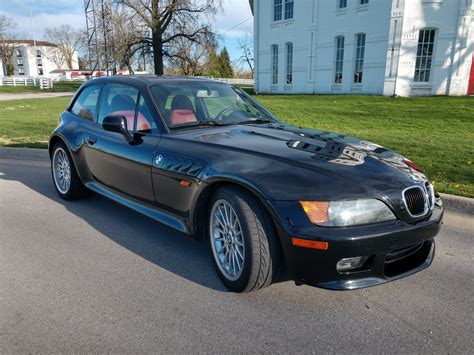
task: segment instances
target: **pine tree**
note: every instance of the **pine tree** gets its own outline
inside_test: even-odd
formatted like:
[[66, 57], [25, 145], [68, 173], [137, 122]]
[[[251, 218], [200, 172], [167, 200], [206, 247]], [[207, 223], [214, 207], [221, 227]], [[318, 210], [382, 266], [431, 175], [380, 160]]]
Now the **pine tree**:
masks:
[[220, 77], [221, 76], [220, 63], [219, 57], [217, 54], [216, 49], [214, 45], [210, 45], [208, 51], [205, 74], [208, 76], [216, 77]]
[[220, 76], [225, 78], [229, 78], [233, 77], [233, 71], [229, 54], [225, 46], [220, 53], [218, 60], [219, 60], [220, 74]]

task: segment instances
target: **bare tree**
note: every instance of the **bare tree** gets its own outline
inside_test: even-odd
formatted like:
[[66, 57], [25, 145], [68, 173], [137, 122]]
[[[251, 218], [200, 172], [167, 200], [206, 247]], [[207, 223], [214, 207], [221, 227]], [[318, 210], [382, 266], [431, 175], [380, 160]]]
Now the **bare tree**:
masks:
[[172, 46], [169, 51], [170, 57], [169, 62], [177, 69], [177, 73], [181, 75], [198, 76], [203, 75], [206, 69], [208, 52], [208, 48], [213, 45], [211, 39], [208, 39], [205, 43], [191, 42], [183, 38], [179, 38], [174, 41]]
[[112, 59], [120, 69], [128, 69], [129, 73], [133, 73], [133, 63], [136, 51], [134, 47], [138, 47], [138, 45], [145, 36], [146, 32], [146, 28], [137, 21], [138, 15], [125, 6], [112, 12], [111, 17], [111, 26], [114, 50], [112, 55]]
[[13, 59], [13, 55], [16, 48], [16, 44], [14, 40], [16, 35], [11, 31], [16, 28], [16, 24], [14, 20], [3, 15], [0, 15], [0, 57], [6, 70], [6, 75], [13, 75], [14, 71]]
[[68, 69], [73, 69], [74, 56], [79, 46], [80, 40], [80, 33], [69, 25], [64, 25], [64, 24], [57, 27], [49, 28], [45, 28], [44, 33], [48, 41], [56, 45], [58, 58], [54, 61], [59, 65], [66, 65]]
[[152, 47], [153, 53], [155, 72], [158, 75], [162, 75], [164, 71], [164, 60], [167, 59], [173, 60], [173, 48], [176, 48], [176, 41], [182, 41], [190, 43], [205, 43], [212, 34], [211, 25], [205, 21], [215, 14], [220, 8], [222, 0], [124, 0], [124, 3], [137, 14], [145, 26], [149, 28], [150, 36], [141, 39], [135, 49], [136, 51], [145, 46]]
[[253, 38], [253, 34], [247, 34], [244, 38], [239, 40], [239, 47], [242, 51], [242, 55], [239, 60], [241, 64], [243, 64], [248, 66], [253, 78], [254, 74], [254, 55]]

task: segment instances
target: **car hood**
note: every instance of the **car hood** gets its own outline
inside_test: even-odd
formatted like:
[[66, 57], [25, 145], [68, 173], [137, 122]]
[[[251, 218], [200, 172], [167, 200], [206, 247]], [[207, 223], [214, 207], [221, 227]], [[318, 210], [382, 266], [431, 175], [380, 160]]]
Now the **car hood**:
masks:
[[[283, 124], [235, 125], [227, 127], [219, 127], [207, 129], [195, 129], [177, 132], [181, 139], [190, 140], [219, 147], [223, 150], [237, 153], [229, 156], [229, 160], [221, 163], [226, 165], [227, 170], [233, 164], [241, 165], [246, 163], [232, 158], [241, 153], [246, 154], [247, 164], [252, 165], [252, 159], [248, 155], [270, 159], [281, 163], [277, 169], [280, 175], [283, 165], [289, 180], [298, 172], [298, 179], [307, 186], [312, 177], [308, 170], [318, 173], [317, 184], [328, 183], [332, 186], [338, 185], [348, 191], [356, 193], [400, 191], [405, 188], [426, 179], [424, 175], [406, 164], [406, 160], [402, 155], [376, 144], [341, 134], [323, 131], [299, 128]], [[272, 180], [271, 169], [267, 166], [266, 181]], [[255, 166], [255, 171], [261, 170], [259, 166]]]

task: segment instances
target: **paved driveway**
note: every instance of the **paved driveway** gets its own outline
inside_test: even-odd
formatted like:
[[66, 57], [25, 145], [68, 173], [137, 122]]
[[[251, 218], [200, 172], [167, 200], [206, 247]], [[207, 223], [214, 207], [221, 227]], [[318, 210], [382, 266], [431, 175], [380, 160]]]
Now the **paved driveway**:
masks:
[[31, 352], [127, 352], [132, 353], [155, 352], [342, 352], [406, 352], [469, 353], [474, 347], [474, 267], [474, 222], [472, 217], [447, 213], [443, 232], [438, 239], [436, 258], [432, 267], [408, 278], [377, 287], [349, 292], [333, 292], [305, 286], [297, 287], [291, 282], [280, 283], [256, 293], [239, 295], [227, 292], [216, 277], [206, 245], [195, 241], [134, 212], [98, 196], [72, 203], [60, 200], [53, 189], [47, 165], [2, 161], [0, 165], [0, 353]]
[[0, 101], [13, 100], [29, 99], [44, 98], [51, 98], [58, 97], [71, 96], [75, 93], [69, 92], [29, 92], [27, 93], [0, 93]]

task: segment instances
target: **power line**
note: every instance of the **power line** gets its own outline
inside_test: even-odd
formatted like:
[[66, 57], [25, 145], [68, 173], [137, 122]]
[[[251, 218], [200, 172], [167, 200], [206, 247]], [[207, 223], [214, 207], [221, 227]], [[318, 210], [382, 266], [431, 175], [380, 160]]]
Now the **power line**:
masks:
[[246, 22], [252, 18], [254, 17], [252, 16], [249, 17], [237, 24], [228, 29], [222, 33], [224, 35], [230, 31], [236, 28]]

